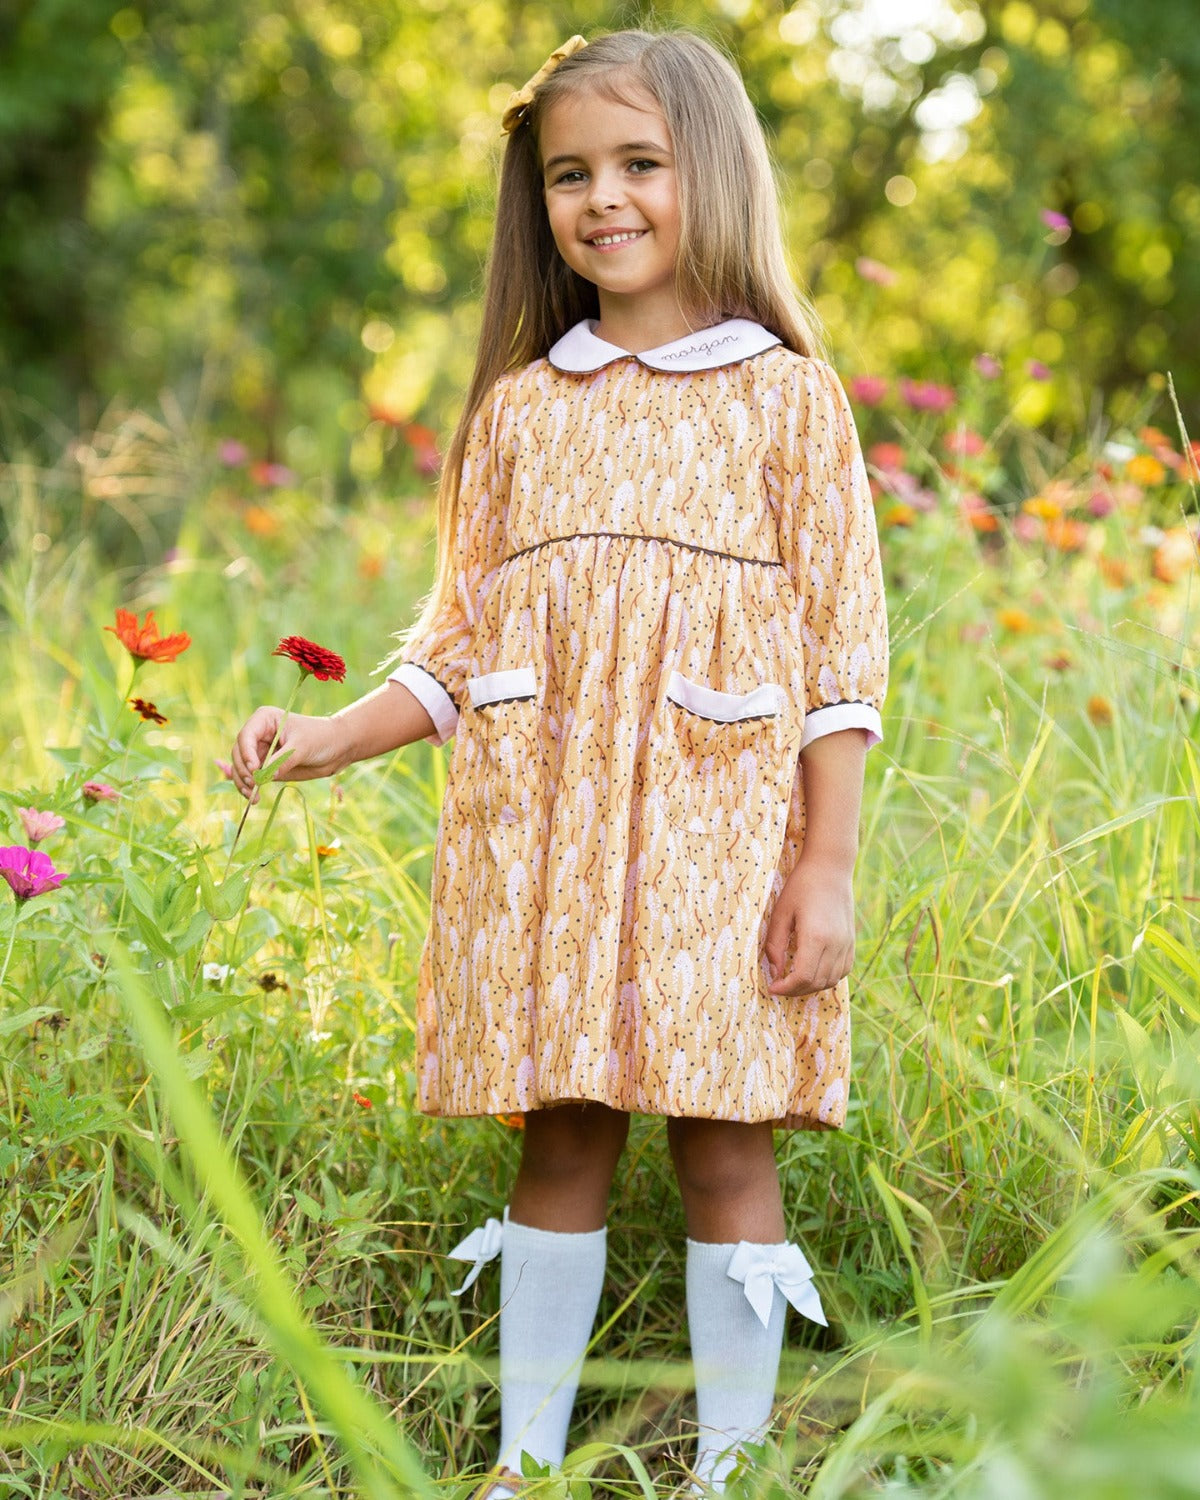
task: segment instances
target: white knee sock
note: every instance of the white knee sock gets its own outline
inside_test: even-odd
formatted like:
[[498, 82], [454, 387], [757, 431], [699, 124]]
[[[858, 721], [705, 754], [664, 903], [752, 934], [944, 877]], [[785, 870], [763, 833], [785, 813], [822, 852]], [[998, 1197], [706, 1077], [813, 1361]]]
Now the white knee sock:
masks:
[[604, 1279], [606, 1256], [606, 1229], [580, 1233], [563, 1233], [538, 1229], [508, 1220], [503, 1225], [501, 1258], [500, 1365], [501, 1399], [501, 1436], [498, 1463], [520, 1473], [522, 1450], [542, 1463], [561, 1465], [583, 1357], [587, 1348]]
[[688, 1238], [686, 1272], [687, 1313], [695, 1373], [698, 1440], [694, 1469], [698, 1482], [720, 1490], [737, 1461], [740, 1446], [762, 1439], [771, 1415], [788, 1301], [817, 1322], [825, 1322], [808, 1264], [795, 1244], [767, 1245], [696, 1242]]

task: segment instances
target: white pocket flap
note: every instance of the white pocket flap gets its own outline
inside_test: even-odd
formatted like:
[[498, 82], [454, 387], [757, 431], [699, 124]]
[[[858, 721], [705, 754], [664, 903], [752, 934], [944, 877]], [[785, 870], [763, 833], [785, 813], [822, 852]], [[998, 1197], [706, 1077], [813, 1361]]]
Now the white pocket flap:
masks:
[[472, 705], [477, 708], [503, 700], [530, 698], [536, 696], [536, 676], [533, 667], [503, 670], [467, 679], [467, 686]]
[[744, 719], [777, 715], [782, 711], [784, 700], [782, 688], [774, 683], [761, 684], [745, 694], [725, 693], [692, 681], [673, 671], [668, 679], [667, 697], [676, 703], [704, 717], [723, 722], [731, 722]]

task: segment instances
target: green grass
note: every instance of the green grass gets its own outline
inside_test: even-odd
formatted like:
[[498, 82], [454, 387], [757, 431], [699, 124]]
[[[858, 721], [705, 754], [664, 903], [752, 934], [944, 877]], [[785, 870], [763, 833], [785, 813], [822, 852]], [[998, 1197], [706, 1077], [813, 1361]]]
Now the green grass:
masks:
[[[12, 943], [0, 1016], [0, 1492], [17, 1496], [391, 1496], [432, 1489], [463, 1497], [492, 1455], [497, 1417], [495, 1276], [459, 1301], [449, 1245], [505, 1202], [519, 1156], [519, 1135], [494, 1121], [438, 1122], [414, 1112], [411, 1003], [446, 754], [423, 744], [325, 783], [287, 789], [266, 838], [268, 798], [230, 855], [242, 805], [213, 764], [254, 702], [287, 698], [291, 669], [269, 655], [281, 634], [306, 633], [351, 662], [346, 687], [307, 682], [296, 707], [317, 713], [360, 693], [431, 573], [431, 529], [423, 501], [373, 497], [344, 514], [301, 492], [259, 497], [249, 518], [239, 479], [211, 473], [187, 428], [145, 419], [104, 444], [117, 486], [82, 500], [69, 463], [9, 465], [0, 480], [7, 534], [1, 563], [5, 842], [22, 843], [17, 807], [58, 810], [67, 826], [43, 845], [69, 883], [23, 906], [0, 902], [0, 944]], [[937, 511], [885, 532], [895, 648], [885, 745], [870, 755], [860, 865], [853, 1102], [844, 1132], [777, 1137], [790, 1229], [817, 1268], [831, 1329], [793, 1322], [781, 1377], [779, 1424], [746, 1495], [1173, 1498], [1200, 1494], [1200, 1439], [1194, 1370], [1200, 1309], [1200, 762], [1196, 753], [1196, 571], [1155, 582], [1141, 528], [1192, 500], [1179, 484], [1094, 523], [1078, 553], [964, 527], [947, 483]], [[637, 1120], [613, 1199], [609, 1277], [573, 1430], [569, 1480], [547, 1481], [546, 1493], [685, 1494], [691, 1397], [683, 1318], [683, 1229], [660, 1121]], [[143, 726], [124, 704], [131, 665], [105, 626], [121, 602], [195, 638], [176, 664], [143, 668], [136, 685], [171, 721]], [[139, 508], [137, 475], [158, 475], [179, 529], [175, 556], [161, 560], [160, 511]], [[102, 559], [124, 528], [147, 553], [115, 572]], [[121, 802], [85, 804], [79, 785], [96, 777], [120, 787]], [[1128, 564], [1125, 584], [1105, 577], [1099, 552]]]

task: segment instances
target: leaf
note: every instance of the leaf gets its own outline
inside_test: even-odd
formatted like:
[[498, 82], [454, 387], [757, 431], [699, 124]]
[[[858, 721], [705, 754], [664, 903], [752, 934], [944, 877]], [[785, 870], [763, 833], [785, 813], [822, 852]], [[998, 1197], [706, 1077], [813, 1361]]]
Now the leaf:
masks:
[[203, 851], [198, 846], [196, 850], [197, 871], [201, 894], [201, 902], [206, 912], [216, 921], [229, 921], [238, 915], [245, 903], [250, 881], [250, 872], [240, 871], [228, 877], [219, 888], [215, 883]]
[[0, 1036], [7, 1035], [32, 1025], [44, 1017], [55, 1013], [55, 1008], [47, 1006], [35, 1006], [15, 1014], [0, 1018]]
[[189, 1024], [197, 1024], [211, 1020], [242, 1004], [259, 999], [256, 994], [242, 992], [234, 993], [210, 992], [199, 998], [179, 1004], [172, 1009], [171, 1018]]
[[256, 786], [261, 787], [273, 781], [279, 768], [289, 760], [294, 754], [294, 749], [287, 749], [275, 757], [253, 774], [253, 779]]

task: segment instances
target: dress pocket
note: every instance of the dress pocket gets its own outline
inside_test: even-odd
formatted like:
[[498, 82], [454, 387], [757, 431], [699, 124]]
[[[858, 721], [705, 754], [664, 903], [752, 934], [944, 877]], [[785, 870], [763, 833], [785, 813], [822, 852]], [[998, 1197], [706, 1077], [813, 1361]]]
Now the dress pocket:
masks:
[[666, 738], [668, 748], [664, 794], [667, 819], [689, 833], [728, 836], [743, 830], [770, 843], [777, 823], [787, 815], [798, 743], [785, 691], [775, 683], [762, 683], [743, 693], [723, 692], [671, 672], [666, 689]]
[[461, 794], [465, 806], [477, 820], [488, 825], [520, 823], [531, 815], [536, 797], [537, 743], [537, 677], [533, 667], [500, 670], [466, 680], [469, 703], [464, 709], [461, 731], [465, 742], [461, 773]]

